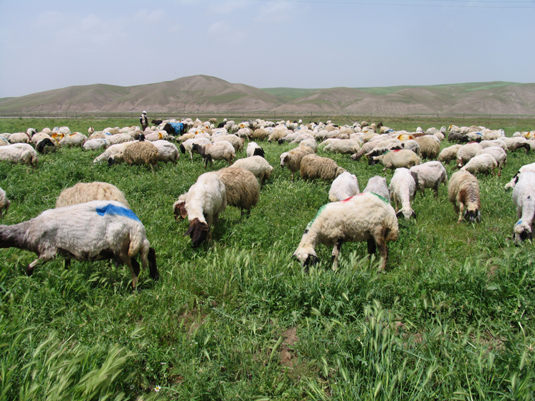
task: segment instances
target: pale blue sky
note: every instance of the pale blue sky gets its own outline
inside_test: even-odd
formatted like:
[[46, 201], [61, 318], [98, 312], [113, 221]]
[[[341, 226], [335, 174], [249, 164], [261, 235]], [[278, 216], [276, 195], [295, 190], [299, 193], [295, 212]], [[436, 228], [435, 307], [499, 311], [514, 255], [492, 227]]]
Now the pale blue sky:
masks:
[[270, 87], [323, 88], [342, 86], [359, 87], [402, 85], [423, 85], [491, 81], [535, 82], [535, 1], [459, 0], [290, 0], [286, 1], [272, 0], [105, 0], [0, 0], [0, 97], [17, 96], [70, 86], [100, 83], [127, 86], [166, 81], [197, 74], [211, 75], [234, 83], [241, 83], [261, 88]]

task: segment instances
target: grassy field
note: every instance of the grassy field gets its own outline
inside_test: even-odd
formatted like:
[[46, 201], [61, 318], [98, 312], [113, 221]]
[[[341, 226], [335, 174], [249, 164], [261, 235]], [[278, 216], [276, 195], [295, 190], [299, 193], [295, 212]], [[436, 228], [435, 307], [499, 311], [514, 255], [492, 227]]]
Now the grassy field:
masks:
[[[198, 154], [193, 163], [182, 154], [178, 164], [160, 164], [154, 171], [143, 166], [92, 165], [98, 153], [66, 148], [41, 157], [37, 168], [0, 163], [0, 185], [13, 203], [2, 224], [13, 224], [29, 219], [54, 206], [60, 191], [78, 182], [107, 181], [120, 188], [147, 229], [148, 238], [156, 249], [161, 281], [153, 282], [143, 270], [140, 276], [139, 293], [132, 294], [128, 268], [107, 262], [74, 262], [67, 271], [60, 259], [38, 266], [30, 279], [23, 272], [36, 255], [16, 249], [0, 249], [0, 400], [144, 399], [209, 400], [283, 400], [534, 399], [535, 390], [535, 276], [533, 243], [515, 247], [511, 240], [516, 215], [510, 195], [502, 189], [521, 165], [533, 162], [534, 154], [511, 153], [502, 176], [481, 176], [482, 222], [478, 224], [458, 223], [444, 185], [436, 199], [430, 190], [412, 202], [419, 219], [400, 223], [400, 239], [390, 244], [386, 273], [377, 273], [377, 261], [366, 259], [366, 243], [343, 244], [338, 272], [330, 270], [331, 248], [317, 247], [320, 263], [306, 274], [292, 256], [309, 221], [327, 200], [330, 183], [291, 181], [289, 170], [279, 168], [279, 155], [295, 145], [261, 144], [275, 169], [250, 216], [241, 220], [239, 211], [231, 206], [223, 212], [211, 247], [192, 248], [185, 221], [175, 222], [171, 205], [204, 171]], [[137, 120], [0, 119], [0, 132], [67, 125], [74, 131], [135, 124]], [[357, 176], [362, 190], [371, 176], [385, 174], [389, 182], [393, 172], [382, 173], [382, 167], [352, 162], [348, 156], [327, 154]], [[491, 127], [504, 127], [510, 137], [515, 130], [535, 130], [534, 120], [520, 120], [514, 124], [493, 119]], [[383, 122], [396, 129], [428, 128], [430, 120], [397, 119]], [[225, 166], [222, 162], [214, 162], [214, 170]]]

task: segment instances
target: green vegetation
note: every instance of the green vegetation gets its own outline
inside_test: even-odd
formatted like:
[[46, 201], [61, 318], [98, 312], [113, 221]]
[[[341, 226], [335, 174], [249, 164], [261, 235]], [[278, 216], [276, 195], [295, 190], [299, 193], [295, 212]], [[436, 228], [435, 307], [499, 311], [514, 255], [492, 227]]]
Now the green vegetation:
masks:
[[[106, 181], [120, 187], [144, 225], [156, 251], [162, 281], [152, 282], [146, 270], [140, 273], [139, 293], [131, 294], [129, 269], [109, 262], [74, 262], [67, 271], [60, 259], [38, 266], [30, 279], [23, 272], [36, 255], [16, 249], [0, 249], [0, 400], [140, 399], [212, 400], [245, 399], [283, 400], [532, 399], [535, 392], [535, 276], [533, 243], [515, 247], [510, 239], [516, 216], [510, 194], [502, 189], [521, 165], [533, 162], [533, 154], [511, 153], [502, 176], [480, 176], [483, 221], [479, 224], [458, 223], [444, 185], [436, 199], [431, 190], [413, 200], [417, 221], [400, 221], [400, 240], [390, 244], [386, 273], [377, 273], [377, 261], [366, 258], [366, 243], [346, 243], [341, 250], [339, 271], [330, 269], [331, 248], [317, 247], [320, 263], [307, 274], [292, 257], [306, 225], [327, 200], [330, 183], [291, 181], [289, 170], [279, 168], [279, 155], [295, 146], [263, 143], [268, 159], [275, 169], [251, 215], [240, 220], [240, 212], [231, 206], [224, 211], [214, 234], [214, 245], [192, 249], [190, 237], [184, 237], [188, 221], [174, 222], [172, 206], [178, 195], [187, 190], [204, 171], [198, 155], [193, 163], [182, 154], [178, 164], [160, 164], [154, 171], [144, 166], [95, 165], [91, 162], [99, 153], [67, 148], [41, 157], [37, 168], [0, 163], [0, 185], [13, 203], [2, 224], [16, 224], [53, 207], [60, 191], [81, 181]], [[0, 132], [67, 125], [74, 131], [135, 124], [132, 119], [1, 119]], [[359, 178], [361, 190], [372, 175], [393, 175], [381, 167], [352, 162], [347, 155], [328, 155]], [[382, 121], [397, 130], [462, 123], [455, 120], [390, 118]], [[516, 130], [534, 129], [534, 120], [466, 120], [463, 125], [475, 123], [505, 129], [509, 137]], [[333, 121], [344, 124], [351, 117], [341, 117]], [[214, 169], [224, 167], [223, 162], [214, 162]]]
[[261, 90], [276, 97], [280, 100], [284, 102], [289, 102], [301, 97], [310, 95], [319, 89], [288, 88], [263, 88]]

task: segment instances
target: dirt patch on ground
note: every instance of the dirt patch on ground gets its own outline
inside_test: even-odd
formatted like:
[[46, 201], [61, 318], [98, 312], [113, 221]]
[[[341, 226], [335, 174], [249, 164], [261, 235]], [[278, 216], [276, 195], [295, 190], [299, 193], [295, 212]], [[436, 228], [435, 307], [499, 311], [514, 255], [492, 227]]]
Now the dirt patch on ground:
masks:
[[294, 368], [297, 359], [292, 348], [294, 344], [298, 342], [297, 332], [297, 328], [293, 327], [286, 330], [282, 335], [284, 339], [281, 345], [280, 352], [280, 360], [282, 365], [290, 368]]

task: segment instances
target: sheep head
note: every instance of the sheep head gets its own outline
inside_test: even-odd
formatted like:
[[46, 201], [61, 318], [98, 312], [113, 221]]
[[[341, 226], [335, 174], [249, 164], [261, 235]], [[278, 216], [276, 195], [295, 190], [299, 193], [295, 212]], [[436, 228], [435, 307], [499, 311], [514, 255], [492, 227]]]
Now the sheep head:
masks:
[[300, 262], [303, 267], [308, 267], [317, 264], [318, 260], [316, 253], [313, 247], [309, 246], [304, 246], [297, 249], [292, 256]]
[[180, 200], [180, 199], [174, 203], [173, 208], [175, 219], [177, 221], [181, 218], [183, 219], [187, 217], [187, 212], [185, 206], [185, 200]]
[[194, 249], [205, 241], [209, 233], [209, 229], [208, 225], [204, 222], [199, 221], [199, 219], [195, 218], [190, 223], [189, 227], [184, 236], [189, 235], [192, 240]]
[[532, 230], [530, 225], [525, 222], [524, 223], [521, 219], [515, 224], [513, 236], [515, 243], [515, 244], [520, 245], [519, 244], [527, 239], [532, 240]]
[[464, 213], [463, 217], [469, 221], [471, 223], [479, 222], [481, 221], [481, 217], [480, 210], [478, 209], [473, 209], [467, 208], [464, 212]]

